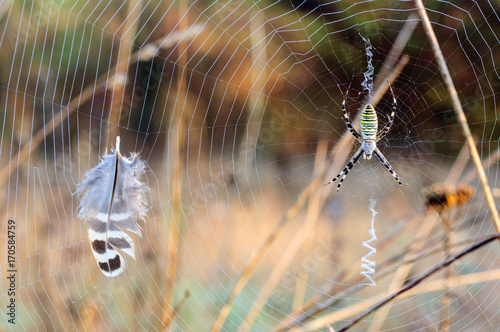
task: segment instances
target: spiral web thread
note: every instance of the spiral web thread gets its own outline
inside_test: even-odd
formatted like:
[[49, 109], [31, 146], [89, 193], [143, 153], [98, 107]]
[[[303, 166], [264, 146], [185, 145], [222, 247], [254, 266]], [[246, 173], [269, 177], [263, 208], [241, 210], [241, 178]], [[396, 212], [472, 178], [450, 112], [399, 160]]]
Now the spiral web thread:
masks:
[[[126, 1], [0, 1], [0, 212], [0, 313], [0, 331], [118, 330], [228, 331], [325, 328], [317, 317], [327, 317], [334, 329], [353, 316], [362, 304], [373, 304], [378, 296], [405, 283], [408, 276], [417, 277], [444, 259], [442, 220], [424, 207], [425, 188], [449, 178], [447, 185], [467, 184], [472, 192], [460, 206], [441, 208], [450, 227], [447, 248], [449, 256], [495, 231], [468, 155], [463, 152], [463, 139], [430, 46], [412, 1], [205, 1], [130, 0]], [[424, 1], [480, 154], [496, 200], [500, 195], [498, 127], [500, 18], [497, 1]], [[142, 226], [142, 238], [134, 238], [136, 261], [127, 259], [127, 270], [117, 278], [105, 278], [97, 267], [87, 236], [85, 223], [77, 218], [76, 186], [112, 145], [119, 134], [124, 155], [137, 151], [148, 166], [142, 180], [148, 184], [147, 202], [151, 207]], [[443, 279], [439, 273], [377, 319], [380, 329], [369, 318], [360, 322], [359, 330], [438, 330], [443, 316], [453, 331], [494, 330], [500, 325], [499, 292], [499, 249], [492, 245], [450, 266], [450, 304], [442, 302]], [[360, 111], [389, 75], [398, 107], [390, 133], [376, 145], [405, 182], [400, 189], [378, 160], [360, 160], [345, 179], [340, 196], [318, 187], [342, 170], [358, 146], [346, 129], [340, 105], [350, 84], [346, 106], [355, 127]], [[7, 225], [10, 219], [15, 225], [15, 296], [10, 296]], [[392, 111], [392, 95], [385, 91], [374, 107], [380, 120]], [[408, 21], [416, 26], [398, 53], [392, 50]], [[6, 304], [15, 299], [16, 325], [10, 324]], [[360, 228], [370, 219], [369, 241]], [[322, 145], [325, 157], [318, 167], [315, 163]], [[315, 226], [300, 234], [305, 219]], [[360, 281], [377, 287], [358, 287]]]

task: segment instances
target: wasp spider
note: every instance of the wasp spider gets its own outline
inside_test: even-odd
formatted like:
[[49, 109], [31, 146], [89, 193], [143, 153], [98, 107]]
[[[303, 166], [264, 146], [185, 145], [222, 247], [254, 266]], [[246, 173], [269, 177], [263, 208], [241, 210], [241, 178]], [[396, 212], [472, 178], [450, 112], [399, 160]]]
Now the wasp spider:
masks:
[[392, 112], [388, 117], [389, 121], [377, 135], [378, 123], [377, 115], [372, 105], [367, 104], [361, 115], [361, 133], [358, 133], [353, 127], [345, 106], [350, 86], [349, 87], [345, 94], [341, 107], [344, 117], [344, 121], [354, 138], [361, 143], [361, 147], [356, 152], [344, 168], [338, 175], [325, 185], [332, 183], [341, 177], [341, 178], [337, 187], [337, 195], [343, 182], [349, 172], [363, 155], [364, 159], [370, 159], [373, 153], [378, 159], [391, 174], [398, 183], [398, 187], [402, 184], [401, 180], [380, 150], [376, 147], [376, 143], [384, 137], [391, 128], [397, 108], [397, 104], [395, 96], [391, 86], [388, 82], [393, 99]]

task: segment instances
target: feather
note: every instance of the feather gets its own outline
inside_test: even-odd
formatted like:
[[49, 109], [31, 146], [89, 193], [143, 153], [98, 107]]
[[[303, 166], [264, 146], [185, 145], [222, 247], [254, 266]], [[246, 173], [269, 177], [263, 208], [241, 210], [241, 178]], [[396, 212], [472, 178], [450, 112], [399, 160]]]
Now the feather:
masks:
[[131, 153], [129, 158], [123, 157], [120, 152], [120, 139], [119, 135], [116, 139], [116, 146], [112, 154], [105, 154], [100, 163], [85, 174], [82, 180], [77, 186], [77, 193], [80, 198], [78, 210], [78, 218], [88, 224], [88, 236], [93, 254], [103, 274], [110, 278], [117, 276], [123, 272], [126, 266], [124, 259], [118, 250], [130, 256], [135, 259], [135, 251], [133, 239], [124, 231], [129, 231], [141, 236], [141, 230], [137, 220], [143, 220], [146, 214], [147, 206], [145, 195], [148, 188], [146, 184], [139, 180], [145, 171], [145, 163], [139, 159], [138, 153]]

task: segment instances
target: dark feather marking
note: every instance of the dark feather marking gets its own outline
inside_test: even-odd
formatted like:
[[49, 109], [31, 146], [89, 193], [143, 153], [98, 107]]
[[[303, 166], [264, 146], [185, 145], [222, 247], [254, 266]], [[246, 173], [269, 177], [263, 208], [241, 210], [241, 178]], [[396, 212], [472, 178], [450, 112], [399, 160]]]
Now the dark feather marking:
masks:
[[119, 255], [117, 255], [112, 259], [111, 259], [107, 262], [99, 262], [99, 266], [101, 270], [108, 272], [113, 271], [120, 269], [121, 265], [121, 263]]

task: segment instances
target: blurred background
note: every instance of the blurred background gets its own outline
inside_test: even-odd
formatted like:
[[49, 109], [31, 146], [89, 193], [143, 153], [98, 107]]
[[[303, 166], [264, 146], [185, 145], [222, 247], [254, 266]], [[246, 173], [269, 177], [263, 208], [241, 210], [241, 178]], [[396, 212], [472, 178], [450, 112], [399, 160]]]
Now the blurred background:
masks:
[[[7, 245], [0, 245], [2, 330], [84, 330], [263, 331], [284, 329], [325, 330], [325, 323], [338, 328], [362, 310], [460, 250], [495, 231], [461, 131], [427, 37], [412, 1], [203, 1], [0, 1], [0, 161], [2, 244], [8, 240], [7, 219], [16, 221], [16, 326], [8, 323]], [[500, 6], [494, 1], [431, 1], [424, 1], [483, 162], [491, 188], [498, 204], [498, 125]], [[77, 218], [76, 184], [114, 145], [119, 134], [123, 155], [136, 151], [147, 164], [146, 177], [149, 208], [141, 237], [134, 236], [136, 261], [127, 256], [127, 271], [117, 278], [108, 279], [100, 272], [90, 250], [85, 223]], [[362, 320], [359, 330], [494, 330], [498, 325], [498, 273], [499, 245], [494, 243], [433, 276], [423, 287], [397, 301], [397, 305]], [[359, 145], [346, 129], [340, 105], [350, 85], [345, 107], [357, 129], [359, 112], [369, 100], [375, 105], [381, 127], [392, 109], [392, 97], [385, 81], [390, 81], [399, 108], [389, 134], [377, 144], [404, 182], [401, 188], [378, 160], [360, 160], [346, 178], [338, 197], [336, 185], [322, 186], [340, 172]], [[362, 86], [369, 66], [373, 66], [373, 90]], [[372, 58], [367, 55], [367, 39], [371, 45]]]

